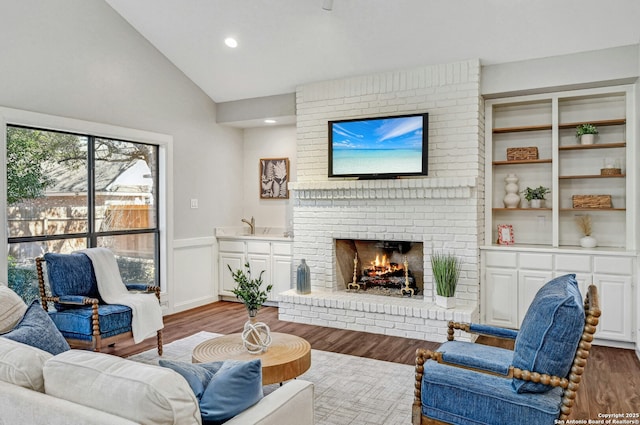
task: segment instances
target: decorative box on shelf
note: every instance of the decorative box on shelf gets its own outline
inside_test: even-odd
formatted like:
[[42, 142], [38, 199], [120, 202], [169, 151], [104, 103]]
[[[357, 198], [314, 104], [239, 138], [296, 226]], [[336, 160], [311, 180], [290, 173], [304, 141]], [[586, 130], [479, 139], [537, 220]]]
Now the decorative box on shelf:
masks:
[[601, 175], [621, 175], [621, 168], [603, 168], [599, 171], [601, 171]]
[[538, 159], [538, 147], [518, 147], [516, 148], [507, 148], [507, 161], [524, 160], [534, 160]]
[[594, 208], [603, 209], [612, 208], [611, 195], [572, 195], [573, 208]]

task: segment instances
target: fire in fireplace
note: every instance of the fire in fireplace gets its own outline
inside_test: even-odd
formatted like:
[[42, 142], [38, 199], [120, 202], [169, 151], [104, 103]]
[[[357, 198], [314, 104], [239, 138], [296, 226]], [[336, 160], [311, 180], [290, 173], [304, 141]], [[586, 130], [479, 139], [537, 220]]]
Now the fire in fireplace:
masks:
[[391, 296], [415, 296], [422, 297], [423, 285], [423, 250], [422, 243], [401, 241], [383, 241], [336, 239], [336, 272], [339, 288], [349, 291]]

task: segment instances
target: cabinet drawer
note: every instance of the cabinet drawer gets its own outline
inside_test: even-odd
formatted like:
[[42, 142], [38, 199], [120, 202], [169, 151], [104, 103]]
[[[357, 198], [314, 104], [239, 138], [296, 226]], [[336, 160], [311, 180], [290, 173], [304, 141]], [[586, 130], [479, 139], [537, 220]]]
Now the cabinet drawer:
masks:
[[517, 254], [514, 252], [505, 252], [487, 251], [485, 254], [485, 260], [486, 266], [491, 267], [502, 267], [515, 268], [517, 265]]
[[565, 271], [569, 273], [581, 273], [579, 272], [587, 273], [591, 272], [591, 256], [587, 255], [556, 255], [556, 270], [561, 271]]
[[270, 244], [271, 243], [262, 241], [263, 242], [255, 241], [249, 241], [251, 242], [247, 242], [247, 252], [251, 253], [270, 254]]
[[292, 244], [290, 243], [273, 243], [272, 246], [273, 252], [271, 252], [275, 255], [292, 255]]
[[631, 258], [606, 256], [594, 256], [594, 273], [601, 273], [621, 275], [633, 275], [633, 261]]
[[550, 254], [524, 253], [520, 253], [519, 260], [519, 267], [522, 268], [536, 270], [543, 270], [548, 271], [552, 270], [553, 258], [554, 257]]
[[240, 252], [240, 253], [244, 252], [244, 242], [240, 241], [221, 240], [219, 243], [219, 251], [234, 252]]

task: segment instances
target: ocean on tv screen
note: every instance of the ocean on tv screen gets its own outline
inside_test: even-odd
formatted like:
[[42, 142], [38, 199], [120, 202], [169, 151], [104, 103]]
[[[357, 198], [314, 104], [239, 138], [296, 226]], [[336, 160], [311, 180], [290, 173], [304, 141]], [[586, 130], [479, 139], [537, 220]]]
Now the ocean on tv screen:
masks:
[[421, 149], [369, 149], [367, 150], [342, 150], [334, 151], [333, 162], [333, 175], [373, 174], [421, 173], [422, 169], [422, 153]]

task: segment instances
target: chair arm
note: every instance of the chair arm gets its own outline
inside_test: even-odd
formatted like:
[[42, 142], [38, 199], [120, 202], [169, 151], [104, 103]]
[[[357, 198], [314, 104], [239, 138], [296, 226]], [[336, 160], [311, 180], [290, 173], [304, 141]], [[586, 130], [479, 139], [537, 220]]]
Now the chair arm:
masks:
[[525, 370], [510, 366], [509, 371], [508, 378], [514, 378], [519, 379], [525, 381], [529, 381], [537, 383], [541, 383], [553, 387], [561, 387], [565, 390], [569, 385], [569, 380], [566, 378], [562, 378], [554, 375], [542, 374]]
[[129, 291], [148, 291], [149, 289], [154, 287], [151, 285], [140, 283], [125, 283], [125, 285]]
[[125, 283], [125, 285], [128, 291], [140, 291], [156, 293], [155, 294], [158, 300], [160, 300], [160, 287], [152, 285], [141, 283]]
[[480, 373], [503, 377], [510, 379], [514, 378], [526, 381], [529, 381], [555, 387], [559, 386], [565, 389], [569, 386], [569, 379], [563, 378], [553, 375], [543, 374], [522, 369], [510, 365], [507, 375], [498, 374], [470, 367], [447, 362], [443, 360], [443, 353], [420, 348], [416, 350], [415, 380], [416, 379], [414, 395], [419, 399], [422, 377], [424, 370], [424, 363], [428, 360], [434, 360], [452, 367], [456, 367], [475, 371]]
[[54, 301], [60, 304], [71, 305], [86, 305], [100, 302], [97, 299], [83, 296], [81, 295], [64, 295], [62, 296], [56, 297], [57, 301]]
[[454, 330], [462, 330], [468, 333], [482, 335], [511, 340], [515, 340], [518, 334], [518, 331], [512, 329], [504, 328], [472, 323], [461, 323], [452, 321], [448, 321], [448, 341], [454, 341]]
[[421, 388], [425, 362], [430, 359], [441, 361], [442, 359], [442, 353], [420, 348], [416, 350], [415, 370], [414, 399], [412, 407], [412, 424], [421, 424]]

